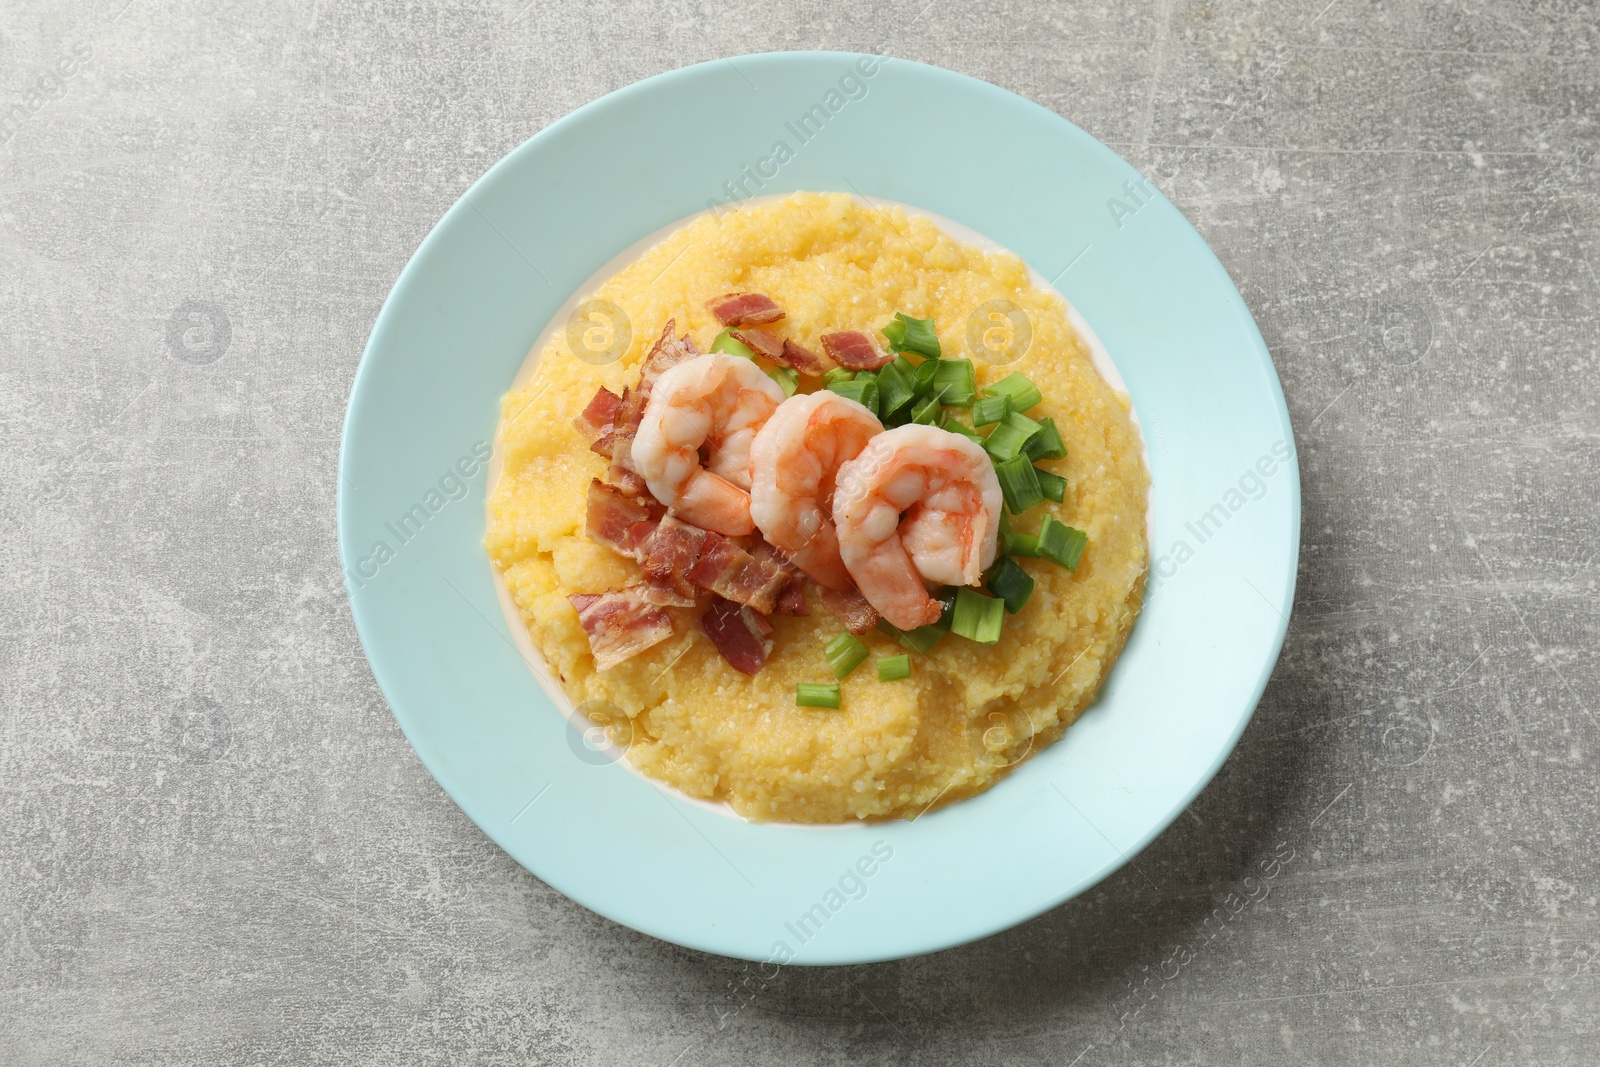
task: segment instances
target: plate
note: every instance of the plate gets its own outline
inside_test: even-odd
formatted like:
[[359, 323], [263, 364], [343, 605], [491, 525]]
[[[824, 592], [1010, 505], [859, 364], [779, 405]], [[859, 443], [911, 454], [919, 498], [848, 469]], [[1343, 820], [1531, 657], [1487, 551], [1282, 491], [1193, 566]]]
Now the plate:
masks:
[[[529, 871], [582, 905], [629, 927], [690, 948], [781, 965], [862, 963], [928, 952], [992, 934], [1050, 909], [1104, 879], [1161, 832], [1213, 776], [1247, 724], [1283, 644], [1298, 559], [1299, 480], [1287, 409], [1264, 342], [1228, 275], [1179, 211], [1113, 151], [1058, 116], [1001, 88], [941, 69], [880, 56], [811, 52], [752, 55], [691, 66], [615, 91], [549, 126], [497, 163], [447, 212], [409, 261], [381, 310], [357, 372], [342, 438], [337, 506], [340, 557], [356, 625], [379, 686], [424, 765], [476, 824]], [[693, 214], [793, 190], [836, 191], [908, 204], [955, 221], [1016, 252], [1069, 299], [1115, 361], [1146, 437], [1151, 476], [1151, 571], [1145, 609], [1098, 700], [1064, 735], [986, 793], [907, 821], [828, 827], [749, 824], [651, 783], [590, 745], [534, 679], [502, 615], [483, 541], [486, 473], [501, 397], [550, 318], [601, 266], [646, 235]]]

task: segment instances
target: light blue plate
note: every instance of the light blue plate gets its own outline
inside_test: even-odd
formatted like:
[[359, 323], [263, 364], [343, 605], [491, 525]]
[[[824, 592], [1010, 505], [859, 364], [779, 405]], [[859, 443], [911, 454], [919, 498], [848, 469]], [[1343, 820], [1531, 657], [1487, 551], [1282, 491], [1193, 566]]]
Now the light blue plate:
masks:
[[[729, 956], [817, 964], [866, 962], [927, 952], [995, 933], [1055, 906], [1103, 879], [1164, 829], [1215, 774], [1255, 708], [1284, 638], [1298, 563], [1299, 492], [1291, 429], [1279, 383], [1259, 332], [1226, 273], [1182, 215], [1107, 147], [1042, 107], [979, 80], [904, 61], [837, 53], [777, 53], [706, 63], [645, 80], [587, 105], [531, 138], [481, 178], [428, 235], [386, 300], [359, 367], [344, 430], [338, 497], [340, 551], [355, 620], [377, 680], [422, 761], [465, 812], [530, 872], [594, 911], [665, 940]], [[909, 822], [818, 829], [747, 824], [681, 800], [580, 746], [511, 643], [483, 548], [485, 467], [501, 397], [551, 314], [603, 264], [644, 235], [720, 201], [744, 178], [744, 195], [827, 189], [904, 202], [956, 220], [1012, 249], [1058, 286], [1096, 331], [1123, 374], [1147, 439], [1152, 478], [1152, 574], [1146, 608], [1098, 703], [1064, 736], [987, 793]], [[793, 153], [780, 167], [773, 158], [779, 140]]]

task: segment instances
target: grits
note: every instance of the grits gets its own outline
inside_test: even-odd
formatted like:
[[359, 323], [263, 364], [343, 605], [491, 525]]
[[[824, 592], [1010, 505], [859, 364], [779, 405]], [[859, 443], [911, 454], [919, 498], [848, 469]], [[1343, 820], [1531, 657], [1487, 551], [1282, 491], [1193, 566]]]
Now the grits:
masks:
[[[596, 295], [620, 306], [632, 322], [632, 344], [618, 361], [600, 367], [575, 358], [558, 332], [525, 386], [504, 396], [499, 438], [503, 472], [490, 494], [486, 546], [539, 650], [575, 704], [610, 708], [611, 727], [639, 771], [697, 797], [724, 800], [747, 819], [822, 822], [914, 816], [936, 803], [966, 797], [990, 787], [1014, 764], [1059, 736], [1090, 702], [1120, 652], [1140, 606], [1147, 563], [1145, 529], [1147, 475], [1127, 404], [1097, 373], [1058, 296], [1033, 287], [1019, 258], [958, 244], [924, 218], [862, 205], [845, 195], [799, 193], [784, 200], [690, 222], [605, 283]], [[789, 335], [812, 342], [822, 331], [856, 329], [874, 334], [897, 312], [936, 319], [946, 358], [973, 357], [981, 386], [1019, 370], [1038, 384], [1046, 399], [1031, 415], [1053, 415], [1068, 449], [1067, 459], [1043, 464], [1069, 480], [1064, 504], [1046, 503], [1014, 519], [1017, 530], [1032, 531], [1046, 512], [1088, 533], [1088, 545], [1075, 572], [1043, 560], [1019, 560], [1037, 584], [1033, 595], [992, 647], [947, 634], [903, 681], [879, 682], [871, 659], [844, 680], [840, 711], [794, 707], [796, 683], [831, 681], [823, 645], [843, 628], [809, 590], [809, 617], [772, 616], [774, 651], [761, 671], [749, 678], [725, 663], [697, 623], [698, 609], [672, 608], [674, 636], [607, 671], [598, 672], [568, 594], [609, 591], [639, 579], [639, 566], [585, 536], [585, 488], [606, 466], [570, 422], [601, 384], [620, 393], [668, 317], [704, 351], [720, 328], [703, 303], [714, 295], [740, 290], [765, 292], [786, 310]], [[981, 304], [1006, 299], [1029, 315], [1033, 340], [1021, 360], [993, 367], [969, 347], [967, 319]], [[905, 651], [892, 639], [874, 631], [863, 638], [876, 659]]]

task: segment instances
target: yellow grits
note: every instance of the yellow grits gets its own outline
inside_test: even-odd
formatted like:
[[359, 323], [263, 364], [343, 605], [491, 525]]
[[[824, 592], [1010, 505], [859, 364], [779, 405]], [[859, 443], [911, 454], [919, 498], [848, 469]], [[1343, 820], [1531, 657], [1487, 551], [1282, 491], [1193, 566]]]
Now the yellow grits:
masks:
[[[951, 239], [925, 218], [859, 204], [843, 194], [805, 194], [691, 222], [605, 283], [596, 295], [622, 307], [632, 324], [632, 344], [618, 361], [600, 367], [574, 358], [561, 331], [545, 349], [527, 385], [504, 396], [499, 439], [503, 470], [490, 495], [486, 546], [542, 655], [572, 700], [611, 728], [637, 769], [692, 796], [724, 800], [747, 819], [819, 822], [914, 816], [930, 806], [982, 792], [1014, 765], [1057, 738], [1090, 702], [1120, 651], [1140, 606], [1147, 563], [1145, 520], [1147, 476], [1126, 402], [1098, 374], [1058, 295], [1031, 286], [1023, 262], [1009, 253], [990, 254]], [[1031, 533], [1047, 511], [1089, 535], [1076, 572], [1035, 558], [1018, 561], [1038, 584], [1021, 613], [1006, 617], [1001, 643], [988, 647], [948, 634], [924, 657], [913, 654], [911, 678], [883, 684], [871, 658], [845, 680], [840, 710], [795, 708], [796, 683], [832, 681], [823, 645], [843, 628], [810, 591], [808, 617], [772, 616], [774, 650], [761, 672], [750, 678], [728, 666], [697, 624], [698, 609], [672, 609], [674, 636], [610, 670], [598, 672], [568, 594], [604, 592], [640, 580], [638, 565], [585, 537], [585, 490], [607, 466], [570, 422], [602, 384], [620, 394], [669, 317], [705, 351], [719, 330], [704, 301], [730, 291], [763, 291], [787, 311], [782, 331], [817, 351], [823, 331], [857, 329], [874, 334], [898, 312], [936, 320], [945, 358], [974, 358], [981, 387], [1017, 370], [1032, 378], [1046, 397], [1031, 417], [1053, 416], [1069, 451], [1066, 459], [1041, 464], [1069, 481], [1064, 504], [1045, 503], [1012, 520], [1014, 529]], [[983, 358], [1007, 347], [1006, 318], [986, 318], [969, 343], [968, 316], [993, 299], [1008, 301], [1025, 312], [1033, 336], [1023, 358], [996, 367]], [[875, 658], [905, 651], [876, 631], [863, 638]]]

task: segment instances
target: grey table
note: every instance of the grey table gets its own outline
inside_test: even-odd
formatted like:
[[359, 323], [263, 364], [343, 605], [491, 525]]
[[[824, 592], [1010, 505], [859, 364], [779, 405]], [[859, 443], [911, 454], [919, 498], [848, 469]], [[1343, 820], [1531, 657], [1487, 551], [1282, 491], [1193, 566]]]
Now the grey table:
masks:
[[[714, 6], [553, 2], [379, 5], [10, 0], [0, 38], [0, 621], [0, 1061], [9, 1064], [737, 1064], [741, 1063], [1586, 1065], [1600, 1062], [1597, 560], [1600, 16], [1586, 3], [1164, 2], [1154, 8], [949, 0]], [[562, 113], [636, 79], [723, 54], [808, 47], [883, 51], [987, 78], [1055, 109], [1124, 153], [1189, 216], [1236, 278], [1274, 353], [1298, 434], [1306, 506], [1299, 592], [1286, 650], [1254, 721], [1218, 778], [1167, 833], [1098, 889], [1009, 933], [932, 957], [845, 969], [788, 969], [764, 990], [743, 964], [665, 945], [594, 916], [519, 869], [454, 808], [412, 754], [373, 683], [348, 614], [334, 546], [335, 464], [345, 399], [366, 335], [391, 282], [429, 227], [487, 165]]]

